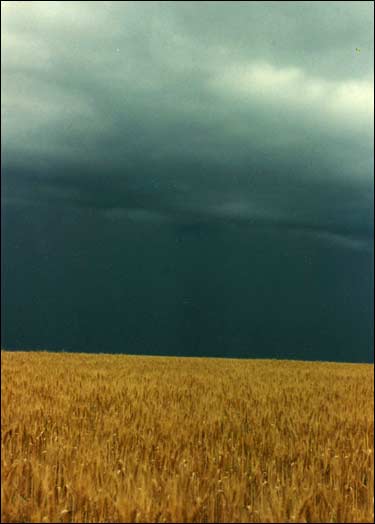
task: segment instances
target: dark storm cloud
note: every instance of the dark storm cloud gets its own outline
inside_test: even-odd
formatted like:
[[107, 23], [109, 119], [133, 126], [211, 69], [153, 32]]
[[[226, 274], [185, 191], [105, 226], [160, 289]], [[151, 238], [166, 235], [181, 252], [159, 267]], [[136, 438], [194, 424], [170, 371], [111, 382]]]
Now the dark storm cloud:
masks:
[[373, 168], [372, 164], [373, 80], [373, 8], [371, 2], [218, 2], [101, 2], [2, 3], [2, 56], [3, 198], [10, 204], [47, 201], [62, 205], [96, 209], [107, 219], [191, 222], [233, 221], [344, 234], [372, 235]]

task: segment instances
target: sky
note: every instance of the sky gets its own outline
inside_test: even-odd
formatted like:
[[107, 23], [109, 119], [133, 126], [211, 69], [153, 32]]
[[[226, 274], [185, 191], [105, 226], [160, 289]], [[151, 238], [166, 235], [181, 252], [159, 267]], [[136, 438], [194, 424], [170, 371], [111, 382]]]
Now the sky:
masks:
[[2, 347], [96, 352], [373, 362], [373, 317], [374, 265], [373, 235], [374, 11], [373, 2], [35, 2], [7, 1], [1, 3], [2, 257]]

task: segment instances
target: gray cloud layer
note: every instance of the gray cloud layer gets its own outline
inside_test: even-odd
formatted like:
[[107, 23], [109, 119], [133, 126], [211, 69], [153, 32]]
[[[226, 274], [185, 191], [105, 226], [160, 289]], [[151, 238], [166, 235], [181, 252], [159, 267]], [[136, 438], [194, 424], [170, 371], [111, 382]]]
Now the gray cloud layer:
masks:
[[10, 204], [46, 201], [100, 210], [107, 219], [202, 221], [227, 220], [356, 235], [372, 235], [373, 183], [373, 6], [372, 2], [199, 2], [72, 2], [2, 2], [2, 151], [4, 199]]

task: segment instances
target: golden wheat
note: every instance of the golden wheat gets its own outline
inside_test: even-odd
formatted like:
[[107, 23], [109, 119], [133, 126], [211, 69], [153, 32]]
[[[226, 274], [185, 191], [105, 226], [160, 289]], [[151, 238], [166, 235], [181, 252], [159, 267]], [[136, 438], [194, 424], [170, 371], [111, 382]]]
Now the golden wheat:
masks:
[[70, 354], [35, 352], [2, 352], [2, 522], [336, 522], [366, 522], [374, 520], [373, 403], [373, 365], [264, 360], [246, 360]]

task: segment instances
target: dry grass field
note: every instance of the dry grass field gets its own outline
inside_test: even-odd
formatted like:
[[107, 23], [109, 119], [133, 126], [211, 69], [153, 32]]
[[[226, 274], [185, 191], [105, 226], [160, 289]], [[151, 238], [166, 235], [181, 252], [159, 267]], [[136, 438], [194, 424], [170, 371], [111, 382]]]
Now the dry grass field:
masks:
[[373, 396], [374, 365], [264, 360], [239, 360], [43, 353], [39, 352], [1, 352], [2, 402], [2, 522], [353, 522], [369, 522], [374, 520]]

